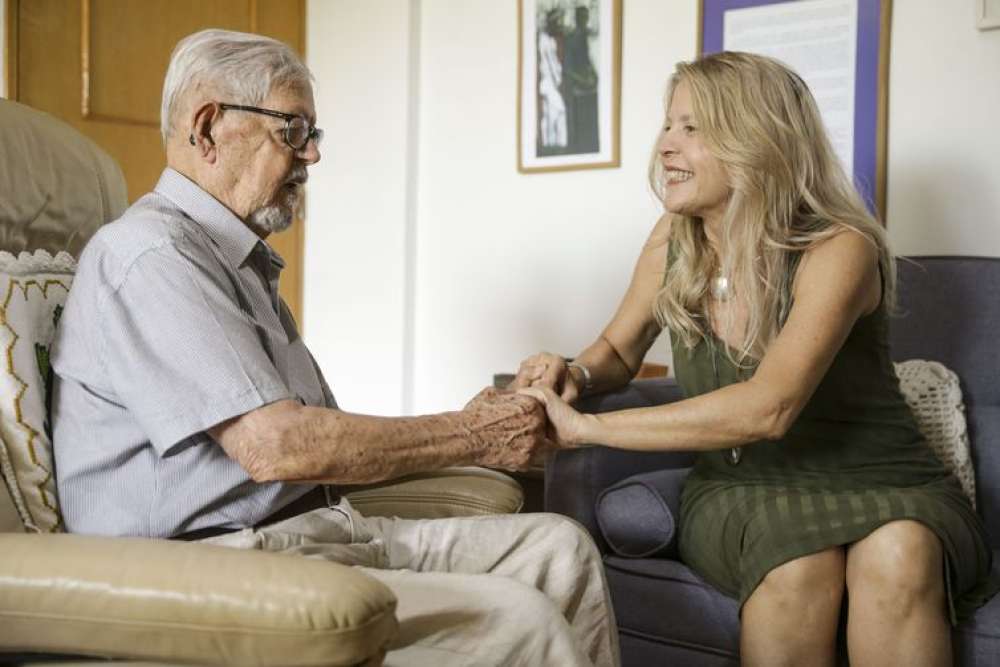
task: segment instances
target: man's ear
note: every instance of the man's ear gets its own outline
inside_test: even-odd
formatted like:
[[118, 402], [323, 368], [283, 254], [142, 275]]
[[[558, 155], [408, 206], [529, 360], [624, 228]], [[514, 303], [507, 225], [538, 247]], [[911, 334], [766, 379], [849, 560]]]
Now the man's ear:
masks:
[[204, 159], [213, 163], [217, 157], [217, 149], [211, 133], [213, 124], [219, 119], [220, 111], [217, 103], [211, 102], [204, 104], [197, 109], [194, 114], [188, 138], [188, 142], [198, 153]]

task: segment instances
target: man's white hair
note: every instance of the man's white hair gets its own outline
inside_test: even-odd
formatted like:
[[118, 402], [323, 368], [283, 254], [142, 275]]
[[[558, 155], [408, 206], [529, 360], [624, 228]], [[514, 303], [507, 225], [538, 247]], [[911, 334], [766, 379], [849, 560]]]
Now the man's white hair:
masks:
[[161, 133], [165, 144], [172, 134], [174, 117], [187, 97], [198, 89], [211, 90], [216, 101], [244, 105], [259, 105], [274, 88], [281, 86], [306, 86], [311, 84], [312, 75], [296, 53], [284, 43], [262, 35], [215, 29], [207, 29], [190, 35], [181, 40], [174, 48], [164, 82], [161, 110]]

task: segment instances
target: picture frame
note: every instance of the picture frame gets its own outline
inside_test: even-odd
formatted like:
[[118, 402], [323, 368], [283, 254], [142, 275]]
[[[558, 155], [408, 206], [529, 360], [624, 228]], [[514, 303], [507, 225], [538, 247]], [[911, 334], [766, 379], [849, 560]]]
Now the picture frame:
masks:
[[979, 30], [988, 30], [1000, 28], [1000, 0], [977, 0], [977, 26]]
[[518, 171], [524, 174], [583, 169], [620, 167], [620, 111], [622, 0], [518, 0], [518, 75], [517, 120]]
[[800, 75], [813, 92], [834, 148], [870, 210], [884, 222], [886, 213], [886, 182], [889, 49], [892, 0], [700, 0], [698, 46], [699, 55], [726, 50], [741, 50], [772, 56], [786, 63]]

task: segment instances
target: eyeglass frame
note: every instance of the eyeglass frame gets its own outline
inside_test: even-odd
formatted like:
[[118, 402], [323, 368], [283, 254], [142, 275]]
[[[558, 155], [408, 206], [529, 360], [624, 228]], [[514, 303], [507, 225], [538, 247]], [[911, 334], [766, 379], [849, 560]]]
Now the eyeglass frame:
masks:
[[[283, 138], [286, 144], [296, 152], [303, 150], [308, 144], [310, 140], [314, 141], [318, 149], [324, 134], [323, 130], [310, 123], [305, 117], [297, 114], [287, 113], [258, 107], [225, 103], [218, 103], [221, 110], [236, 110], [250, 112], [279, 118], [284, 120]], [[290, 128], [291, 122], [297, 118], [306, 122], [308, 129], [305, 141], [297, 148], [290, 140]]]

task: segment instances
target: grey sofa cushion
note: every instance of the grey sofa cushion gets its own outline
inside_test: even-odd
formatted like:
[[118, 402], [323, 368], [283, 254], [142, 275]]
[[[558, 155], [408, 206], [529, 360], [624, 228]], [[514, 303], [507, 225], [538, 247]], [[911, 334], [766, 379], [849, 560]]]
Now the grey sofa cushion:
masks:
[[598, 525], [605, 539], [613, 551], [622, 557], [641, 558], [654, 556], [677, 557], [676, 541], [677, 527], [676, 519], [679, 515], [681, 489], [689, 469], [668, 469], [644, 473], [630, 477], [605, 489], [596, 499], [595, 508]]
[[[953, 640], [955, 647], [956, 664], [965, 667], [984, 667], [997, 665], [1000, 658], [1000, 595], [997, 595], [976, 611], [975, 615], [953, 630]], [[1000, 573], [1000, 550], [993, 550], [993, 575]]]
[[610, 556], [605, 559], [607, 577], [613, 600], [616, 618], [623, 645], [631, 638], [644, 638], [659, 645], [661, 649], [655, 659], [639, 660], [623, 654], [623, 665], [739, 666], [739, 602], [719, 592], [679, 561], [667, 559], [632, 559]]

